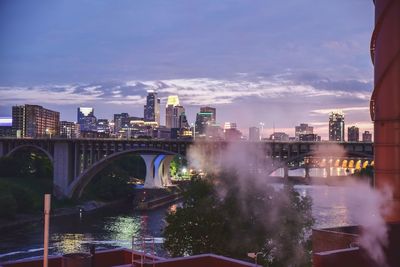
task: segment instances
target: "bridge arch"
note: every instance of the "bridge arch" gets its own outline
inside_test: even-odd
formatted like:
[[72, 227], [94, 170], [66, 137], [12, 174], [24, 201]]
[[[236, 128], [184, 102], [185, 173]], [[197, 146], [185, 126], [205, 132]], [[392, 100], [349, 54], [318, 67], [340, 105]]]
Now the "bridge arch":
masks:
[[[330, 164], [332, 164], [332, 167], [343, 167], [343, 163], [344, 164], [346, 169], [349, 161], [353, 159], [353, 164], [360, 158], [366, 159], [366, 161], [370, 161], [373, 160], [373, 156], [365, 153], [359, 152], [350, 151], [345, 154], [346, 155], [338, 156], [325, 156], [324, 160], [325, 159], [324, 163], [325, 165]], [[283, 168], [287, 166], [291, 163], [302, 160], [307, 157], [317, 156], [315, 155], [317, 154], [313, 151], [309, 152], [294, 156], [273, 164], [271, 169], [268, 170], [268, 174], [270, 174], [279, 169], [279, 168]], [[350, 158], [348, 159], [339, 159], [344, 156]], [[324, 157], [323, 155], [316, 155], [319, 156]], [[331, 158], [328, 160], [326, 159]], [[324, 166], [327, 167], [329, 166]]]
[[184, 156], [184, 155], [175, 152], [158, 149], [135, 148], [119, 152], [114, 153], [107, 156], [96, 162], [83, 171], [79, 176], [75, 178], [73, 182], [69, 186], [69, 197], [75, 198], [79, 198], [83, 192], [86, 186], [88, 185], [95, 175], [105, 168], [108, 164], [117, 159], [125, 155], [131, 154], [144, 155], [142, 154], [157, 155], [170, 155], [177, 156], [175, 155]]
[[54, 162], [53, 157], [50, 152], [43, 148], [37, 145], [31, 144], [23, 144], [16, 147], [9, 151], [6, 155], [7, 157], [11, 157], [14, 154], [20, 150], [24, 149], [25, 148], [33, 148], [38, 150], [42, 152], [49, 158], [52, 163]]

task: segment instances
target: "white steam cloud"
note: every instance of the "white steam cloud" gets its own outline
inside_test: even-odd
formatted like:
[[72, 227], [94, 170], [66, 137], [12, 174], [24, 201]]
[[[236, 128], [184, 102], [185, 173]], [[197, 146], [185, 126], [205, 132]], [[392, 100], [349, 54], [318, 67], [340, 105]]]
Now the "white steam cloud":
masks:
[[[361, 232], [358, 241], [359, 246], [363, 248], [376, 263], [383, 267], [387, 266], [384, 249], [388, 244], [388, 229], [383, 216], [390, 211], [390, 201], [392, 197], [392, 191], [388, 188], [383, 191], [374, 190], [366, 181], [367, 177], [363, 182], [350, 179], [342, 185], [352, 192], [346, 196], [346, 206], [352, 221], [361, 227]], [[201, 169], [208, 173], [218, 174], [223, 170], [229, 170], [234, 171], [245, 178], [234, 182], [245, 183], [248, 178], [253, 179], [259, 186], [265, 186], [267, 177], [273, 169], [274, 160], [265, 156], [270, 148], [268, 146], [262, 147], [249, 143], [239, 143], [228, 143], [217, 148], [212, 145], [195, 145], [190, 148], [188, 155], [189, 161], [194, 168]], [[333, 156], [338, 158], [345, 157], [347, 153], [342, 146], [330, 146], [322, 146], [312, 155], [316, 157], [326, 157]], [[325, 197], [320, 199], [318, 195], [312, 200], [316, 204], [327, 201]], [[274, 218], [268, 218], [267, 223], [273, 223]], [[224, 195], [223, 188], [220, 195]], [[276, 213], [278, 213], [279, 205], [277, 205], [277, 209]]]

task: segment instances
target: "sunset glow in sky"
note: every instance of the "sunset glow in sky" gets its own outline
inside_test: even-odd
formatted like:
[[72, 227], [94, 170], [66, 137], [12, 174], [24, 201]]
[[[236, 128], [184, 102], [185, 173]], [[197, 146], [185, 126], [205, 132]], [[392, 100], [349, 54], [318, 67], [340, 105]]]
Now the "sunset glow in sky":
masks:
[[[369, 114], [369, 101], [373, 86], [373, 68], [369, 53], [369, 44], [374, 21], [372, 1], [358, 0], [317, 1], [305, 0], [272, 1], [260, 0], [209, 0], [133, 1], [129, 0], [111, 1], [96, 0], [74, 1], [35, 1], [5, 0], [0, 2], [0, 117], [11, 116], [11, 106], [18, 104], [37, 104], [61, 112], [61, 119], [75, 121], [77, 106], [92, 106], [98, 118], [112, 118], [114, 113], [127, 112], [133, 116], [143, 116], [143, 107], [147, 90], [158, 90], [163, 108], [169, 95], [179, 95], [180, 103], [185, 106], [189, 121], [193, 122], [201, 104], [217, 107], [217, 120], [222, 126], [225, 121], [235, 122], [246, 134], [248, 126], [258, 126], [260, 121], [265, 124], [264, 136], [271, 134], [273, 126], [294, 136], [294, 126], [303, 123], [310, 123], [323, 138], [327, 139], [329, 111], [341, 109], [345, 114], [346, 126], [357, 125], [361, 131], [373, 129]], [[163, 109], [161, 116], [163, 122], [165, 114]]]

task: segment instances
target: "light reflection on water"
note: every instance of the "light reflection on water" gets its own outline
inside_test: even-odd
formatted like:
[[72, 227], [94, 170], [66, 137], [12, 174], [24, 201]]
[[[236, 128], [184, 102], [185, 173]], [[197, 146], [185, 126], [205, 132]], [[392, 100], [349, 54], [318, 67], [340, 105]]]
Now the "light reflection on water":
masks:
[[[88, 252], [91, 244], [95, 244], [97, 249], [120, 247], [132, 248], [132, 236], [139, 236], [143, 234], [155, 237], [154, 244], [156, 254], [163, 256], [167, 255], [162, 246], [162, 230], [165, 225], [165, 212], [170, 211], [175, 211], [179, 204], [175, 204], [152, 211], [144, 212], [134, 212], [131, 207], [124, 207], [99, 211], [91, 213], [84, 213], [81, 219], [78, 215], [50, 219], [50, 255], [57, 255], [74, 252]], [[312, 214], [316, 221], [315, 228], [327, 227], [352, 224], [353, 222], [346, 200], [352, 191], [345, 187], [317, 185], [296, 185], [295, 189], [303, 196], [311, 196], [313, 200]], [[42, 256], [43, 240], [42, 223], [36, 223], [23, 225], [10, 230], [0, 231], [0, 262], [4, 261], [38, 256]], [[142, 244], [137, 244], [135, 248], [141, 250]], [[146, 244], [147, 252], [152, 245], [152, 241], [151, 244]], [[275, 184], [278, 189], [283, 185]]]

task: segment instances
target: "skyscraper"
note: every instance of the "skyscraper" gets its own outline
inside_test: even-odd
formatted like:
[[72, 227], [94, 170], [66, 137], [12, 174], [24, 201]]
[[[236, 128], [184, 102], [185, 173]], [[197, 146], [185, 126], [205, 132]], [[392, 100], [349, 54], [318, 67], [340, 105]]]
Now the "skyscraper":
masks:
[[329, 141], [338, 141], [343, 142], [344, 140], [344, 130], [345, 126], [344, 115], [342, 112], [331, 112], [329, 118]]
[[128, 126], [130, 121], [128, 113], [122, 113], [118, 114], [114, 114], [114, 132], [117, 136], [124, 126], [126, 129]]
[[212, 124], [216, 124], [216, 108], [211, 107], [207, 106], [203, 106], [205, 107], [200, 107], [200, 113], [211, 113], [212, 115], [211, 114], [211, 119], [210, 123]]
[[146, 100], [146, 104], [144, 107], [144, 121], [155, 122], [159, 125], [160, 125], [160, 100], [156, 91], [148, 91], [148, 94]]
[[168, 99], [166, 107], [166, 128], [175, 129], [180, 128], [180, 117], [185, 111], [184, 107], [180, 105], [179, 104], [179, 100], [178, 96], [174, 95], [175, 96], [169, 96]]
[[298, 126], [295, 126], [295, 138], [296, 140], [300, 140], [300, 135], [308, 135], [313, 134], [313, 127], [308, 125], [309, 124], [302, 123]]
[[355, 126], [350, 126], [352, 127], [348, 127], [348, 142], [359, 142], [359, 128]]
[[91, 107], [79, 107], [77, 110], [77, 122], [80, 126], [80, 130], [81, 132], [85, 132], [96, 131], [97, 127], [96, 123], [97, 121], [96, 117], [94, 115], [94, 109]]
[[24, 105], [20, 106], [12, 106], [12, 122], [13, 130], [16, 132], [17, 136], [24, 137], [45, 137], [58, 136], [59, 134], [60, 113], [58, 112], [43, 108], [42, 106], [36, 105]]
[[260, 141], [260, 129], [257, 127], [250, 127], [249, 130], [249, 141]]
[[212, 122], [213, 120], [213, 113], [209, 112], [198, 112], [196, 116], [195, 131], [196, 129], [196, 137], [197, 135], [204, 136], [206, 133], [207, 127], [213, 124]]

